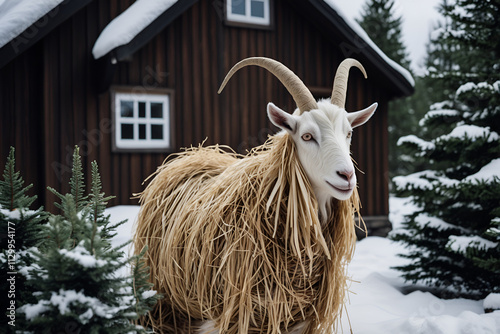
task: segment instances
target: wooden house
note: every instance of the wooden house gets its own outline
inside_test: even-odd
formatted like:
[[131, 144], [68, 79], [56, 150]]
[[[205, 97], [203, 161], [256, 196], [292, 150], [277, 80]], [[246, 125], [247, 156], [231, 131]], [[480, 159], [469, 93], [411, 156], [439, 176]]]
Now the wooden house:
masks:
[[[117, 196], [110, 204], [138, 204], [131, 196], [143, 189], [142, 183], [169, 154], [199, 143], [228, 145], [242, 153], [264, 141], [268, 134], [275, 132], [266, 115], [266, 104], [271, 101], [291, 113], [295, 108], [294, 101], [277, 79], [263, 69], [252, 67], [239, 71], [220, 96], [216, 92], [226, 72], [238, 61], [249, 56], [265, 56], [278, 60], [295, 72], [318, 98], [330, 96], [335, 71], [339, 63], [347, 57], [357, 58], [369, 73], [366, 81], [355, 68], [351, 72], [347, 96], [346, 110], [351, 111], [379, 102], [378, 110], [370, 122], [355, 131], [352, 149], [357, 164], [363, 216], [368, 223], [388, 222], [388, 138], [387, 111], [390, 99], [409, 95], [413, 92], [412, 77], [383, 54], [357, 25], [345, 18], [332, 0], [160, 0], [151, 8], [152, 1], [136, 0], [59, 0], [37, 13], [27, 27], [19, 27], [0, 44], [0, 124], [1, 128], [0, 165], [4, 166], [10, 145], [15, 147], [17, 164], [26, 182], [35, 184], [32, 192], [39, 195], [39, 203], [53, 211], [54, 196], [45, 190], [48, 185], [66, 193], [74, 145], [79, 145], [88, 181], [91, 161], [98, 161], [105, 193]], [[11, 13], [14, 1], [0, 4], [0, 17], [16, 20]], [[36, 2], [21, 0], [19, 4]], [[0, 36], [3, 28], [0, 18]]]

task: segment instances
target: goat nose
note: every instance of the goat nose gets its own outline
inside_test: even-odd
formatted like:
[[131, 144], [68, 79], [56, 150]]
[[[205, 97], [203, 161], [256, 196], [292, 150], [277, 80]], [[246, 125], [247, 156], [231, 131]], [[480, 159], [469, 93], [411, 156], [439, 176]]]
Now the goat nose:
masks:
[[339, 170], [341, 171], [337, 171], [337, 175], [338, 175], [345, 180], [349, 182], [350, 182], [353, 175], [354, 175], [354, 171], [352, 170]]

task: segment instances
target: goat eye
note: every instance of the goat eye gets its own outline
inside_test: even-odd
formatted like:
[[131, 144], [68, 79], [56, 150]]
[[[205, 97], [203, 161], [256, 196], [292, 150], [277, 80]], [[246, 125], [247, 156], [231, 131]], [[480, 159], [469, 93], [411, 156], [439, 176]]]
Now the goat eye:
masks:
[[303, 134], [301, 138], [305, 141], [309, 141], [313, 139], [313, 137], [310, 133], [307, 133]]
[[347, 137], [348, 139], [352, 137], [352, 131], [349, 131], [347, 135]]

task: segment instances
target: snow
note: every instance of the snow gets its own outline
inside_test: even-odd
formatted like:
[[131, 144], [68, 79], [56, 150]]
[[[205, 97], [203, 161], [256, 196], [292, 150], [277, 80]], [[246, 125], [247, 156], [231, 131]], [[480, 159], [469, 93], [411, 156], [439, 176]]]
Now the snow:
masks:
[[39, 316], [40, 314], [45, 312], [49, 310], [50, 308], [47, 303], [43, 303], [42, 301], [36, 304], [28, 304], [19, 308], [19, 311], [25, 314], [27, 320], [30, 320]]
[[[12, 0], [8, 1], [0, 1], [0, 48], [7, 44], [22, 33], [34, 23], [60, 4], [64, 0]], [[35, 29], [25, 38], [30, 38], [35, 33], [36, 35], [36, 27]]]
[[72, 259], [78, 263], [82, 266], [88, 268], [93, 268], [105, 266], [107, 263], [106, 261], [97, 259], [94, 255], [90, 254], [90, 252], [81, 245], [77, 245], [77, 246], [70, 250], [64, 249], [59, 250], [60, 254], [64, 256]]
[[[500, 332], [500, 312], [484, 314], [482, 302], [460, 298], [447, 300], [438, 298], [428, 292], [414, 291], [405, 295], [401, 291], [408, 287], [400, 277], [398, 272], [390, 267], [405, 264], [408, 260], [400, 258], [395, 255], [406, 251], [402, 246], [387, 239], [378, 237], [369, 237], [357, 243], [355, 255], [348, 269], [353, 281], [350, 286], [350, 297], [341, 321], [342, 333], [350, 333], [351, 326], [354, 334], [384, 334], [389, 333], [426, 334], [449, 334], [474, 333], [478, 334], [495, 333]], [[390, 205], [395, 202], [391, 199]]]
[[27, 319], [30, 320], [51, 309], [51, 307], [57, 307], [61, 315], [75, 311], [75, 308], [71, 308], [71, 304], [79, 304], [81, 310], [87, 307], [86, 311], [79, 315], [80, 320], [82, 324], [88, 323], [86, 322], [95, 315], [104, 318], [110, 319], [118, 312], [128, 308], [133, 298], [133, 296], [122, 298], [124, 299], [120, 306], [110, 306], [103, 303], [97, 298], [87, 296], [80, 291], [60, 289], [58, 292], [51, 292], [51, 296], [49, 300], [41, 300], [36, 304], [28, 304], [21, 307], [18, 311], [25, 313]]
[[418, 189], [427, 190], [432, 189], [432, 183], [424, 177], [429, 177], [428, 173], [432, 171], [425, 170], [404, 176], [398, 176], [393, 178], [394, 183], [398, 189], [404, 189], [408, 187], [411, 189]]
[[448, 140], [452, 138], [464, 139], [466, 138], [470, 139], [475, 140], [482, 137], [487, 137], [488, 142], [499, 141], [499, 136], [496, 132], [492, 131], [487, 127], [481, 127], [474, 125], [468, 125], [464, 124], [456, 127], [449, 134], [438, 137], [436, 140]]
[[413, 197], [402, 198], [394, 197], [390, 197], [389, 201], [390, 207], [389, 220], [392, 224], [393, 231], [401, 232], [398, 230], [404, 229], [403, 224], [405, 219], [404, 217], [409, 215], [421, 209], [420, 207], [413, 203]]
[[452, 224], [447, 223], [441, 219], [436, 217], [429, 216], [429, 215], [425, 213], [421, 213], [415, 217], [415, 223], [416, 223], [422, 227], [427, 227], [435, 229], [439, 231], [449, 230], [451, 229], [457, 230], [462, 230], [464, 229], [460, 227]]
[[[131, 240], [132, 240], [134, 228], [134, 224], [137, 218], [139, 211], [139, 206], [127, 205], [118, 206], [107, 208], [105, 214], [110, 216], [110, 220], [111, 224], [115, 224], [125, 220], [127, 221], [116, 229], [116, 235], [112, 241], [112, 245], [115, 247], [122, 245]], [[122, 277], [126, 277], [131, 275], [131, 268], [128, 264], [119, 269], [118, 273], [116, 274]], [[129, 257], [134, 253], [133, 245], [131, 242], [128, 247], [124, 249], [125, 255]]]
[[397, 63], [391, 59], [370, 39], [368, 35], [360, 25], [353, 19], [352, 19], [337, 5], [335, 0], [324, 0], [327, 4], [341, 16], [345, 23], [349, 25], [354, 32], [361, 38], [364, 43], [368, 45], [388, 64], [397, 71], [413, 86], [415, 86], [414, 80], [410, 72]]
[[447, 38], [451, 37], [458, 38], [463, 37], [467, 35], [467, 32], [464, 30], [455, 29], [439, 27], [430, 33], [430, 39], [431, 41], [435, 41], [439, 39], [440, 38]]
[[149, 291], [145, 291], [142, 293], [142, 297], [143, 299], [147, 299], [154, 296], [155, 294], [156, 296], [157, 291], [153, 290], [147, 290]]
[[418, 146], [422, 151], [433, 150], [435, 147], [434, 143], [423, 140], [414, 135], [408, 135], [406, 136], [400, 137], [397, 142], [398, 147], [399, 146], [404, 144], [402, 143], [412, 143]]
[[95, 59], [100, 58], [114, 49], [129, 42], [164, 12], [174, 4], [178, 0], [137, 0], [128, 8], [122, 13], [110, 22], [101, 33], [94, 46], [92, 52]]
[[500, 310], [500, 293], [490, 293], [484, 300], [483, 305], [484, 309], [493, 309]]
[[457, 89], [456, 94], [457, 96], [462, 94], [466, 92], [474, 90], [476, 88], [476, 84], [472, 82], [469, 82], [462, 85]]
[[494, 93], [496, 89], [495, 87], [497, 84], [492, 85], [486, 82], [482, 82], [478, 83], [469, 82], [462, 85], [458, 88], [456, 92], [456, 96], [472, 91], [476, 91], [477, 92], [473, 92], [477, 95], [484, 95], [477, 91], [478, 90], [488, 90]]
[[40, 214], [40, 210], [31, 210], [24, 208], [19, 209], [15, 209], [11, 211], [7, 209], [2, 209], [2, 207], [0, 204], [0, 214], [4, 216], [6, 220], [17, 221], [23, 219], [27, 219], [30, 217]]
[[[406, 264], [409, 260], [397, 256], [408, 252], [403, 245], [385, 238], [375, 237], [368, 237], [357, 243], [355, 254], [348, 270], [351, 279], [349, 291], [349, 300], [343, 313], [339, 329], [344, 334], [354, 333], [359, 334], [379, 334], [398, 333], [411, 334], [487, 334], [500, 333], [500, 311], [486, 314], [483, 310], [483, 301], [464, 299], [440, 299], [428, 292], [418, 291], [417, 287], [406, 283], [392, 267]], [[129, 217], [129, 222], [121, 227], [112, 244], [116, 246], [131, 238], [133, 225], [139, 210], [139, 206], [119, 206], [106, 209], [106, 214], [110, 214], [112, 222], [117, 222]], [[412, 203], [410, 198], [397, 198], [391, 197], [389, 201], [390, 209], [390, 219], [395, 229], [403, 229], [402, 223], [405, 216], [420, 209]], [[485, 298], [484, 303], [498, 305], [498, 296]], [[417, 290], [406, 294], [402, 292], [403, 291]]]
[[439, 39], [445, 32], [445, 29], [443, 27], [439, 27], [435, 29], [429, 34], [430, 41], [435, 41]]
[[454, 252], [461, 253], [465, 253], [468, 247], [474, 247], [482, 250], [486, 250], [497, 247], [498, 243], [490, 241], [478, 236], [459, 236], [451, 235], [447, 244], [447, 247], [450, 247]]
[[394, 184], [400, 189], [404, 189], [408, 188], [410, 190], [418, 189], [423, 190], [429, 190], [435, 187], [453, 187], [459, 184], [459, 180], [452, 179], [442, 176], [438, 172], [430, 170], [426, 170], [403, 176], [398, 176], [393, 178]]
[[0, 214], [4, 216], [9, 221], [14, 221], [19, 220], [21, 219], [21, 215], [20, 210], [14, 209], [16, 210], [11, 211], [6, 209], [1, 209], [1, 206], [0, 209]]
[[[120, 205], [108, 208], [107, 207], [105, 214], [110, 216], [110, 220], [111, 224], [115, 224], [120, 222], [126, 220], [126, 222], [117, 228], [117, 235], [113, 239], [113, 246], [118, 247], [116, 246], [122, 245], [132, 239], [133, 235], [134, 227], [139, 211], [139, 206], [131, 205]], [[124, 251], [129, 255], [133, 254], [133, 246], [131, 243], [130, 246]]]
[[427, 112], [424, 117], [424, 118], [419, 121], [419, 126], [423, 126], [430, 120], [434, 118], [441, 117], [452, 117], [459, 116], [460, 114], [457, 110], [451, 109], [438, 109], [432, 110], [431, 108], [431, 111]]
[[483, 181], [487, 183], [491, 183], [495, 181], [495, 179], [500, 182], [500, 158], [498, 158], [493, 160], [489, 163], [481, 168], [477, 173], [470, 175], [463, 180], [466, 182], [474, 182]]

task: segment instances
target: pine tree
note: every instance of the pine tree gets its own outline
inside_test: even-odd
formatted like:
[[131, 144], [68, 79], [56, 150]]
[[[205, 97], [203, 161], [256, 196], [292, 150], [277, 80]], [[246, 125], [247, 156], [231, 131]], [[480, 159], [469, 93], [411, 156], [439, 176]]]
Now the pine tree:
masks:
[[7, 277], [0, 282], [0, 290], [6, 293], [1, 299], [1, 306], [4, 313], [0, 326], [7, 328], [8, 321], [12, 329], [15, 322], [15, 309], [33, 300], [29, 284], [26, 283], [26, 271], [34, 262], [29, 252], [39, 246], [42, 240], [40, 229], [41, 222], [46, 218], [42, 208], [35, 210], [29, 210], [37, 196], [29, 196], [25, 193], [33, 186], [31, 185], [24, 187], [24, 182], [19, 171], [15, 172], [15, 150], [11, 146], [3, 174], [3, 180], [0, 180], [0, 234], [1, 238], [0, 259], [0, 269]]
[[[406, 279], [413, 282], [424, 282], [440, 288], [450, 296], [461, 295], [482, 298], [490, 292], [500, 292], [499, 274], [500, 245], [496, 225], [500, 219], [500, 76], [500, 2], [473, 0], [458, 0], [451, 6], [444, 2], [440, 10], [448, 22], [433, 34], [433, 67], [429, 68], [430, 76], [437, 86], [446, 87], [447, 99], [432, 105], [429, 111], [421, 121], [425, 136], [419, 137], [413, 135], [404, 137], [399, 140], [407, 149], [412, 150], [415, 161], [426, 160], [430, 168], [394, 180], [400, 195], [411, 195], [421, 209], [406, 218], [405, 231], [397, 231], [392, 237], [407, 244], [410, 249], [408, 257], [414, 261], [410, 264], [399, 268]], [[440, 49], [445, 59], [438, 60]]]
[[361, 15], [361, 20], [357, 20], [363, 29], [367, 32], [369, 36], [381, 50], [393, 60], [405, 68], [410, 68], [410, 63], [406, 49], [402, 41], [402, 34], [401, 30], [402, 22], [402, 17], [395, 17], [394, 8], [394, 0], [368, 0], [363, 7]]
[[[29, 271], [29, 281], [34, 289], [35, 302], [25, 305], [19, 311], [25, 316], [21, 319], [23, 328], [34, 333], [56, 333], [68, 331], [86, 333], [122, 333], [135, 332], [142, 333], [146, 330], [134, 323], [139, 317], [145, 314], [158, 298], [148, 282], [148, 272], [144, 267], [141, 254], [130, 259], [125, 259], [122, 249], [126, 244], [113, 248], [110, 241], [116, 228], [125, 222], [112, 224], [104, 212], [107, 202], [113, 197], [105, 197], [102, 188], [97, 163], [92, 162], [92, 181], [90, 195], [84, 196], [83, 174], [81, 170], [81, 158], [75, 148], [71, 182], [71, 193], [63, 195], [53, 189], [49, 189], [61, 200], [58, 205], [62, 211], [62, 215], [51, 215], [44, 229], [47, 239], [43, 252], [39, 251], [32, 253], [38, 265]], [[132, 275], [124, 278], [116, 275], [117, 271], [130, 263], [133, 265]]]

